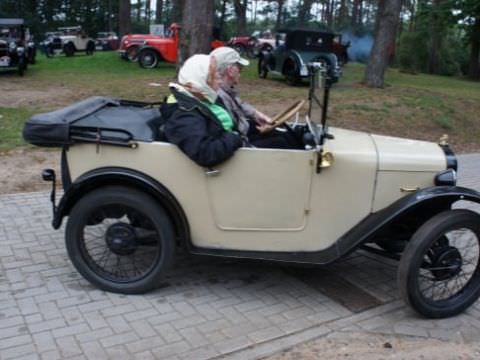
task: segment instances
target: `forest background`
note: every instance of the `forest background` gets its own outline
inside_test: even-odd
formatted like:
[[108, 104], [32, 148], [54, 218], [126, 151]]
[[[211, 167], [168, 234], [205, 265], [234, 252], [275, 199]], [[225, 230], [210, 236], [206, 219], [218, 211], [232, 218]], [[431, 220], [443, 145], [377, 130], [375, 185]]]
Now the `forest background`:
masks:
[[344, 34], [344, 40], [350, 40], [352, 45], [349, 51], [354, 60], [366, 62], [381, 20], [391, 20], [386, 26], [393, 35], [393, 44], [382, 44], [384, 51], [396, 55], [388, 58], [389, 64], [411, 73], [421, 72], [449, 76], [466, 76], [473, 80], [480, 80], [480, 1], [476, 0], [262, 0], [119, 0], [1, 0], [0, 5], [0, 17], [24, 17], [36, 39], [41, 40], [45, 31], [52, 31], [61, 26], [81, 25], [86, 32], [93, 36], [100, 31], [115, 31], [122, 35], [126, 33], [148, 33], [149, 24], [163, 24], [167, 26], [173, 22], [183, 23], [187, 37], [199, 40], [192, 43], [201, 45], [186, 51], [186, 56], [199, 51], [204, 46], [208, 46], [215, 28], [221, 39], [226, 40], [232, 36], [250, 34], [256, 30], [261, 30], [297, 27], [327, 30]]

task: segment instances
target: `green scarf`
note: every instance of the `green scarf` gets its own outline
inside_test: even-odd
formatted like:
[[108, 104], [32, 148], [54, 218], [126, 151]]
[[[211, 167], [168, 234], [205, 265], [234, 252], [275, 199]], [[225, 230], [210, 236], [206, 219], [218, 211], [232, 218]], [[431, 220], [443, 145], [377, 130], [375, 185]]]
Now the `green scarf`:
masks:
[[201, 102], [210, 110], [221, 123], [223, 127], [226, 131], [232, 131], [233, 127], [233, 120], [230, 114], [222, 106], [215, 104], [210, 103], [206, 101]]

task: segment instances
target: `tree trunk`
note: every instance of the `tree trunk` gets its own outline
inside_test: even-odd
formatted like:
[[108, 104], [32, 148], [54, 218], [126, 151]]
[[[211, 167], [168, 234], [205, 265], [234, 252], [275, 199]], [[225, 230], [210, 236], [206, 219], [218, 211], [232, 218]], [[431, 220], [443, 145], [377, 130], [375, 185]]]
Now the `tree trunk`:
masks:
[[298, 16], [298, 22], [300, 26], [307, 23], [310, 20], [311, 16], [310, 14], [312, 5], [314, 1], [315, 0], [303, 0], [300, 6]]
[[107, 21], [108, 27], [108, 31], [111, 32], [113, 31], [113, 21], [112, 17], [113, 11], [112, 12], [113, 7], [112, 6], [112, 1], [114, 0], [108, 0], [107, 6], [108, 8], [108, 16]]
[[156, 6], [155, 19], [155, 23], [158, 24], [162, 24], [163, 6], [163, 0], [156, 0]]
[[355, 35], [358, 32], [360, 23], [359, 15], [360, 13], [360, 8], [361, 0], [353, 0], [352, 6], [352, 10], [351, 25], [352, 31]]
[[340, 5], [337, 20], [337, 24], [344, 25], [348, 24], [347, 23], [348, 11], [347, 3], [347, 0], [340, 0]]
[[135, 5], [136, 11], [136, 22], [139, 23], [140, 23], [141, 19], [141, 12], [142, 6], [143, 4], [141, 0], [137, 0], [136, 7]]
[[388, 64], [389, 57], [392, 47], [395, 43], [396, 33], [398, 26], [401, 4], [401, 0], [380, 0], [377, 13], [375, 35], [374, 43], [365, 73], [364, 82], [367, 86], [379, 88], [384, 87], [384, 74]]
[[183, 10], [186, 4], [186, 0], [172, 0], [173, 5], [172, 12], [172, 22], [178, 23], [182, 22], [183, 16]]
[[480, 80], [480, 17], [477, 17], [470, 38], [471, 48], [469, 66], [468, 77], [473, 80]]
[[281, 27], [282, 21], [283, 9], [285, 4], [285, 0], [277, 0], [278, 7], [277, 11], [276, 20], [275, 30], [276, 28], [277, 30]]
[[150, 26], [151, 16], [151, 2], [150, 0], [146, 0], [145, 3], [145, 23], [148, 28]]
[[119, 32], [120, 36], [122, 36], [131, 32], [131, 11], [130, 0], [119, 0]]
[[212, 38], [214, 15], [214, 2], [210, 0], [185, 0], [185, 4], [183, 10], [183, 16], [182, 27], [180, 33], [180, 42], [177, 66], [180, 67], [186, 59], [195, 54], [203, 53], [208, 54], [211, 50], [211, 45], [210, 45]]
[[429, 63], [429, 73], [433, 74], [437, 74], [439, 70], [439, 51], [441, 47], [443, 34], [442, 33], [442, 21], [441, 16], [439, 13], [443, 0], [433, 0], [432, 5], [430, 23], [430, 40]]
[[247, 4], [247, 0], [234, 0], [234, 9], [236, 18], [237, 26], [237, 36], [243, 36], [247, 35], [247, 25], [246, 16]]
[[227, 1], [229, 0], [222, 0], [222, 3], [220, 16], [218, 30], [219, 35], [220, 37], [222, 33], [223, 35], [223, 30], [225, 22], [226, 13], [226, 9]]

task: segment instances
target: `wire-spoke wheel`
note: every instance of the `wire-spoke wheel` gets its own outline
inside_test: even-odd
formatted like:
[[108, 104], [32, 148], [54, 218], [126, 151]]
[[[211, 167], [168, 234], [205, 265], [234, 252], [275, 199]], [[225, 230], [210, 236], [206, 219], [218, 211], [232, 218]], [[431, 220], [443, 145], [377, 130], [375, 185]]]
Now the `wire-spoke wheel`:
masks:
[[164, 210], [151, 197], [137, 190], [118, 186], [111, 186], [95, 190], [78, 201], [70, 214], [66, 229], [66, 243], [69, 256], [76, 269], [89, 281], [103, 290], [122, 293], [143, 293], [156, 287], [160, 279], [172, 264], [174, 255], [174, 239], [172, 226]]
[[464, 310], [477, 300], [480, 294], [480, 215], [468, 210], [450, 210], [436, 215], [419, 228], [407, 245], [400, 261], [398, 276], [399, 289], [404, 299], [418, 312], [426, 317], [437, 318], [442, 318], [456, 315]]

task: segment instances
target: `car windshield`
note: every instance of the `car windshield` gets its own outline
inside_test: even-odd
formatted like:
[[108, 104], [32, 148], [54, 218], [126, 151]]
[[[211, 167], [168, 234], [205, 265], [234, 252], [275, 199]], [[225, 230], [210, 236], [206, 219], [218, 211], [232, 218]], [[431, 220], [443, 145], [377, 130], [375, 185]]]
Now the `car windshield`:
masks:
[[310, 86], [311, 96], [311, 103], [309, 107], [309, 117], [312, 122], [319, 124], [321, 124], [322, 118], [322, 111], [324, 103], [325, 81], [325, 75], [321, 68], [314, 71], [314, 72]]

